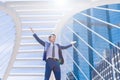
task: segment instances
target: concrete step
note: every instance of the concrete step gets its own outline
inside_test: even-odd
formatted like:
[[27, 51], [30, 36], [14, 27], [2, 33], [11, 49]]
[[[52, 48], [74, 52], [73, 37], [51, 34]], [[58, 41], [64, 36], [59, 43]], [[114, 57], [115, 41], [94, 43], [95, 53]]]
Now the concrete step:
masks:
[[30, 73], [44, 73], [45, 71], [45, 67], [43, 66], [35, 65], [37, 66], [24, 65], [19, 66], [21, 65], [17, 66], [15, 66], [11, 69], [11, 73], [27, 73], [25, 74]]
[[10, 73], [10, 76], [44, 76], [44, 73]]
[[17, 65], [12, 68], [45, 68], [45, 66], [37, 65]]
[[46, 62], [42, 60], [17, 60], [15, 61], [13, 66], [45, 66]]
[[[39, 14], [39, 15], [34, 14], [34, 15], [29, 15], [29, 16], [28, 15], [20, 15], [20, 18], [22, 21], [56, 21], [59, 20], [63, 15], [54, 15], [52, 14], [52, 15], [49, 15], [47, 14], [45, 15], [45, 14], [41, 14], [41, 15]], [[34, 15], [35, 15], [35, 16]]]
[[[33, 39], [35, 38], [31, 35], [32, 36], [23, 36], [20, 38], [25, 39]], [[39, 38], [48, 38], [49, 35], [38, 35]]]
[[39, 52], [43, 52], [45, 50], [41, 49], [36, 49], [38, 50], [20, 50], [17, 52], [22, 53], [32, 53], [35, 52], [33, 53]]
[[24, 61], [29, 60], [27, 61], [34, 60], [42, 60], [42, 58], [16, 58], [17, 62], [19, 60], [20, 61]]
[[26, 23], [22, 23], [22, 26], [54, 26], [58, 24], [56, 23], [51, 23], [43, 22], [45, 23], [40, 22], [42, 23], [28, 23], [30, 24]]
[[15, 2], [11, 1], [13, 2], [9, 1], [5, 3], [5, 4], [12, 7], [23, 6], [30, 5], [31, 7], [32, 3], [34, 5], [48, 5], [52, 3], [50, 1], [52, 0], [40, 0], [38, 1], [13, 1]]
[[[51, 10], [53, 11], [47, 10], [49, 11], [45, 10], [40, 10], [42, 11], [22, 11], [18, 12], [20, 11], [17, 12], [19, 16], [20, 15], [44, 15], [42, 14], [47, 15], [45, 14], [54, 15], [64, 15], [66, 11], [60, 10]], [[45, 17], [46, 16], [43, 17], [44, 19]], [[52, 17], [55, 18], [57, 17]], [[42, 16], [40, 17], [42, 18]]]
[[37, 43], [22, 43], [19, 45], [24, 46], [37, 46], [41, 44]]
[[[38, 29], [34, 29], [34, 28], [32, 29], [36, 32], [41, 31], [54, 31], [56, 29], [54, 28], [46, 28], [42, 29], [44, 28]], [[29, 29], [22, 29], [22, 31], [32, 31]]]
[[39, 22], [37, 23], [22, 23], [22, 26], [54, 26], [58, 23], [55, 22], [51, 23], [53, 22], [40, 22], [42, 23]]
[[44, 76], [9, 76], [7, 80], [44, 80]]

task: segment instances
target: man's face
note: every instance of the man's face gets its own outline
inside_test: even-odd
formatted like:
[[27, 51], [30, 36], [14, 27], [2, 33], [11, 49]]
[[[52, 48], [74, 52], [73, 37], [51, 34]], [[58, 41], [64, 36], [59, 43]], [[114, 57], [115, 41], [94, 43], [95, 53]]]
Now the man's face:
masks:
[[49, 39], [50, 42], [54, 43], [56, 39], [56, 36], [52, 35]]

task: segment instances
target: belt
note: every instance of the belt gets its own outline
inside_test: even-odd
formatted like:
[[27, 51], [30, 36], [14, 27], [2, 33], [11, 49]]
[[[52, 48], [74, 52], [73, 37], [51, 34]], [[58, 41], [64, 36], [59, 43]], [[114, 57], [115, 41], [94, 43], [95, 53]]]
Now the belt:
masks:
[[58, 59], [54, 58], [49, 58], [47, 59], [51, 59], [56, 61], [60, 61]]

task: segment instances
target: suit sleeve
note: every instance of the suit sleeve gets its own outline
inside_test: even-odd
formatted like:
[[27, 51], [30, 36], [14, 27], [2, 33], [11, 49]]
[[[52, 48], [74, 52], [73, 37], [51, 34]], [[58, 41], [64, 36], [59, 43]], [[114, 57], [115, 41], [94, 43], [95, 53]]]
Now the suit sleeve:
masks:
[[62, 49], [66, 49], [72, 46], [72, 44], [70, 44], [66, 46], [62, 46], [60, 45], [61, 50]]
[[42, 46], [45, 46], [45, 42], [38, 37], [36, 33], [34, 33], [33, 36]]

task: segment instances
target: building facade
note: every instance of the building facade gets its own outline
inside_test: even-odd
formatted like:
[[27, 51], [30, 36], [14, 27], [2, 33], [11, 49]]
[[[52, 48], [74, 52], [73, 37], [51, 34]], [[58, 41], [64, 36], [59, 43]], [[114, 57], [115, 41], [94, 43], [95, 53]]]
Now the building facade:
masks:
[[[100, 62], [97, 66], [96, 69], [105, 80], [120, 80], [120, 73], [116, 70], [119, 70], [120, 72], [120, 50], [114, 47], [115, 48], [113, 48], [106, 52], [110, 52], [110, 54], [111, 55], [107, 56], [106, 60], [110, 62], [112, 65], [112, 66], [107, 63], [105, 63], [107, 62], [103, 60], [101, 61]], [[101, 78], [94, 70], [93, 73], [92, 80], [100, 80]], [[116, 45], [120, 47], [120, 43], [119, 43]]]

